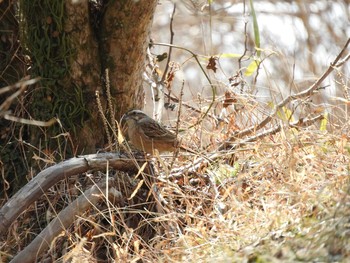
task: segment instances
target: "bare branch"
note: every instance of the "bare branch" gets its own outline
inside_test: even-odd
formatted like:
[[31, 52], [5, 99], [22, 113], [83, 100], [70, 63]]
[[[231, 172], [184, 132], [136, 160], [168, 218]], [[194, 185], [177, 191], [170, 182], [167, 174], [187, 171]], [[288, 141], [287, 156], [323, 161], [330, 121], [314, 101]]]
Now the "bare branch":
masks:
[[291, 95], [287, 97], [275, 106], [272, 112], [263, 120], [258, 124], [236, 133], [232, 136], [230, 140], [234, 140], [236, 138], [240, 138], [247, 135], [252, 133], [264, 127], [268, 123], [272, 120], [272, 118], [276, 115], [278, 111], [288, 103], [293, 100], [301, 98], [305, 98], [314, 94], [322, 83], [334, 69], [344, 53], [350, 43], [350, 37], [348, 40], [341, 51], [335, 59], [330, 65], [327, 70], [323, 73], [321, 77], [316, 80], [313, 85], [312, 85], [307, 89], [303, 91], [296, 94]]
[[137, 160], [130, 158], [127, 154], [119, 153], [102, 153], [98, 154], [93, 154], [72, 158], [43, 170], [22, 188], [0, 209], [0, 236], [6, 233], [9, 227], [24, 210], [37, 200], [51, 187], [61, 180], [68, 177], [93, 170], [105, 170], [108, 163], [111, 168], [123, 171], [132, 171], [130, 170], [138, 171], [139, 166], [137, 162], [144, 162], [143, 158], [139, 156]]
[[76, 219], [76, 217], [83, 214], [86, 210], [95, 205], [102, 199], [106, 198], [105, 194], [108, 187], [109, 186], [108, 192], [110, 196], [107, 198], [119, 203], [122, 199], [122, 194], [113, 187], [116, 182], [113, 178], [110, 178], [108, 183], [105, 181], [97, 185], [93, 186], [81, 195], [57, 215], [37, 237], [23, 250], [13, 258], [11, 262], [16, 263], [36, 262], [38, 257], [47, 250], [52, 242], [61, 232], [66, 230]]

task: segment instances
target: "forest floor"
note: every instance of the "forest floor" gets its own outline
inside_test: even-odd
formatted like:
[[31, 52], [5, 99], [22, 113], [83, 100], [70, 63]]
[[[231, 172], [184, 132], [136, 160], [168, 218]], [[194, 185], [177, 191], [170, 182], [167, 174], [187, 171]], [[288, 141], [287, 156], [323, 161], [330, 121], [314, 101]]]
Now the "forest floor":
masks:
[[[172, 172], [198, 160], [202, 155], [180, 154], [175, 160], [170, 156], [153, 159], [155, 177], [151, 180], [141, 171], [126, 183], [125, 174], [113, 173], [119, 177], [119, 189], [126, 197], [123, 205], [103, 202], [93, 206], [81, 216], [77, 216], [73, 224], [52, 241], [50, 248], [43, 257], [52, 261], [61, 260], [66, 262], [79, 259], [83, 262], [105, 262], [113, 260], [120, 262], [183, 262], [343, 262], [350, 260], [349, 229], [350, 204], [349, 165], [350, 150], [349, 135], [337, 131], [333, 133], [311, 128], [299, 130], [292, 128], [285, 129], [278, 133], [227, 152], [190, 173], [184, 173], [172, 178]], [[76, 187], [86, 187], [85, 178], [105, 178], [105, 173], [99, 172], [65, 180], [53, 188], [12, 225], [6, 239], [1, 242], [2, 259], [4, 263], [28, 244], [62, 208], [82, 193]], [[172, 171], [168, 168], [172, 161]]]

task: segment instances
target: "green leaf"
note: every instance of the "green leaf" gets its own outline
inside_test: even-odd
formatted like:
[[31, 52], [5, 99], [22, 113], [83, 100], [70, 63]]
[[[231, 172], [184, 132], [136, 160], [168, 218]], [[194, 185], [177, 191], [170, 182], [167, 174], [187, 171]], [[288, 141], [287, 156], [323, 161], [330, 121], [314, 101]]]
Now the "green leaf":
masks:
[[243, 55], [240, 54], [232, 53], [223, 53], [219, 55], [215, 55], [221, 58], [239, 58]]
[[253, 0], [250, 0], [251, 13], [253, 18], [253, 24], [254, 34], [255, 44], [257, 52], [257, 55], [259, 58], [261, 53], [260, 48], [260, 39], [259, 28], [255, 11], [253, 3]]
[[320, 127], [320, 131], [326, 131], [326, 129], [328, 121], [328, 112], [325, 112], [323, 116], [324, 117], [321, 122]]
[[248, 66], [245, 71], [244, 74], [246, 76], [251, 76], [257, 69], [260, 63], [261, 62], [257, 60], [253, 60]]
[[283, 112], [285, 117], [285, 120], [290, 121], [292, 121], [293, 123], [294, 119], [293, 116], [293, 112], [291, 110], [284, 106], [285, 107], [282, 107]]

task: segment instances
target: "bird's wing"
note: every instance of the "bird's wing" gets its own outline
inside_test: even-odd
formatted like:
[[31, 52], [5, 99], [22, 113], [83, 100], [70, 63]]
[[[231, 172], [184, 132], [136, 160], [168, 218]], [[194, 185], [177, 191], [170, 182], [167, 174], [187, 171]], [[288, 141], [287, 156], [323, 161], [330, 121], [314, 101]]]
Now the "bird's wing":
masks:
[[176, 135], [168, 130], [162, 125], [150, 118], [143, 118], [145, 119], [141, 119], [138, 123], [144, 134], [144, 135], [153, 140], [157, 140], [172, 141], [176, 139]]

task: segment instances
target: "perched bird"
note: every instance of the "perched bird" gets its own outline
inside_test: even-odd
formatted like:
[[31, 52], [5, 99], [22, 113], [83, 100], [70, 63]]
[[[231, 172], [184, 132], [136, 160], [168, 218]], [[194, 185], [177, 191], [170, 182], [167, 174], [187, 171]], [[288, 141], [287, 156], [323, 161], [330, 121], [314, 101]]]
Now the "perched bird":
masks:
[[154, 149], [157, 149], [159, 152], [174, 151], [177, 147], [184, 148], [179, 146], [179, 142], [175, 134], [167, 129], [162, 125], [147, 115], [143, 112], [139, 110], [131, 110], [124, 114], [121, 120], [121, 126], [126, 128], [122, 130], [125, 130], [124, 135], [127, 135], [131, 143], [138, 149], [153, 154]]

